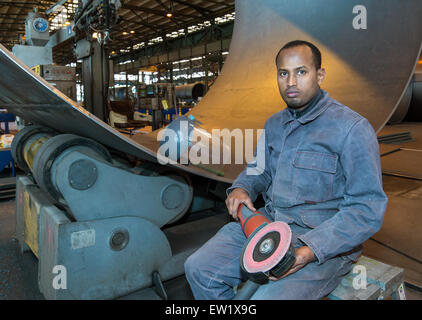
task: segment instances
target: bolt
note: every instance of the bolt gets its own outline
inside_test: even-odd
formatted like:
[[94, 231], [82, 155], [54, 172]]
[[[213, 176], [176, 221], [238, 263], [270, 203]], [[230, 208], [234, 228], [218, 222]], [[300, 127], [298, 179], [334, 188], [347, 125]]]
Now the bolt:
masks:
[[260, 253], [265, 254], [269, 253], [273, 249], [274, 245], [274, 241], [271, 239], [265, 239], [261, 244], [259, 248]]

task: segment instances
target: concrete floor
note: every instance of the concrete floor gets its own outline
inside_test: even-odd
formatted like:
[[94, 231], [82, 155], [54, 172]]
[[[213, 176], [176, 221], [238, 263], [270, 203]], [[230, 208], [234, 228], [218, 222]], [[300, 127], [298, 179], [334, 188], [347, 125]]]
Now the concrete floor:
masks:
[[[406, 295], [408, 300], [422, 300], [422, 209], [422, 180], [418, 180], [384, 175], [383, 179], [384, 189], [389, 198], [389, 202], [381, 230], [370, 239], [363, 244], [364, 249], [363, 254], [389, 264], [401, 267], [405, 269]], [[31, 252], [27, 252], [22, 255], [19, 251], [19, 246], [14, 237], [14, 199], [7, 201], [0, 201], [0, 300], [29, 299], [44, 299], [37, 286], [37, 260]], [[409, 143], [403, 147], [422, 150], [422, 123], [415, 124], [403, 124], [392, 126], [388, 126], [378, 135], [407, 131], [411, 131], [416, 141]], [[166, 288], [169, 298], [177, 300], [192, 299], [192, 295], [184, 277], [184, 275], [164, 284]], [[141, 298], [156, 299], [156, 294], [151, 291], [130, 295], [125, 299], [137, 299]]]
[[43, 295], [39, 292], [37, 282], [37, 258], [30, 252], [23, 254], [20, 253], [19, 245], [17, 241], [14, 237], [14, 223], [15, 201], [0, 201], [0, 300], [35, 299], [44, 299]]

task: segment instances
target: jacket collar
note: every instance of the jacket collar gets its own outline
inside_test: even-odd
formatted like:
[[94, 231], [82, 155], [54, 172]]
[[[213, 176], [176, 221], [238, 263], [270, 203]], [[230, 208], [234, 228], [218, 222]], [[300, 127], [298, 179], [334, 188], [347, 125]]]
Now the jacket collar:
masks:
[[[316, 104], [310, 111], [305, 113], [305, 114], [296, 120], [302, 124], [305, 124], [309, 122], [314, 120], [316, 118], [323, 112], [326, 110], [330, 103], [329, 103], [331, 99], [328, 93], [325, 91], [321, 89], [322, 93], [322, 96]], [[281, 122], [282, 120], [283, 125], [288, 123], [289, 122], [295, 120], [295, 118], [287, 108], [283, 110], [282, 111], [282, 117]]]

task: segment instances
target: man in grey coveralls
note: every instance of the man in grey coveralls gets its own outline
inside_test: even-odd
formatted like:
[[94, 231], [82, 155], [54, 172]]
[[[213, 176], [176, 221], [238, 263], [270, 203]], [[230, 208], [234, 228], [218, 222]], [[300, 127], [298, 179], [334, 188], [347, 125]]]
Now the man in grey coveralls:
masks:
[[[237, 207], [242, 203], [255, 211], [253, 203], [261, 192], [265, 201], [265, 208], [260, 209], [269, 219], [288, 223], [293, 233], [293, 241], [296, 252], [296, 262], [281, 278], [270, 277], [269, 281], [259, 287], [251, 299], [321, 299], [337, 287], [342, 276], [349, 272], [362, 250], [361, 244], [380, 229], [388, 199], [383, 191], [378, 142], [374, 131], [367, 119], [330, 97], [320, 86], [325, 77], [325, 71], [321, 66], [321, 53], [312, 43], [297, 40], [286, 44], [276, 56], [277, 78], [280, 93], [288, 107], [270, 117], [265, 123], [265, 142], [260, 138], [257, 149], [265, 153], [265, 167], [261, 168], [258, 175], [248, 175], [245, 169], [227, 191], [228, 196], [226, 202], [229, 213], [237, 220]], [[240, 268], [240, 255], [246, 239], [238, 222], [231, 222], [222, 227], [215, 236], [189, 257], [185, 264], [186, 276], [196, 299], [232, 299], [235, 294], [235, 287], [247, 278]], [[251, 169], [257, 165], [256, 161], [247, 165]]]

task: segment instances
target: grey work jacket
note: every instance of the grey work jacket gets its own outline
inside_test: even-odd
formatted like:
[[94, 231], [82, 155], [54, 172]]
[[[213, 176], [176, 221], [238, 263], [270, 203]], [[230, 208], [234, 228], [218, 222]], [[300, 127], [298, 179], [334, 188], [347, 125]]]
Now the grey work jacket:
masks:
[[331, 98], [327, 92], [323, 91], [323, 95], [312, 109], [297, 119], [286, 109], [275, 114], [266, 121], [264, 135], [259, 139], [255, 157], [265, 155], [264, 161], [254, 161], [249, 164], [227, 191], [228, 195], [234, 188], [239, 187], [247, 191], [253, 202], [261, 192], [266, 203], [265, 209], [270, 218], [301, 226], [306, 231], [297, 238], [312, 249], [319, 264], [335, 256], [348, 253], [353, 260], [357, 257], [356, 252], [360, 253], [360, 245], [380, 229], [388, 200], [383, 190], [379, 151], [379, 147], [375, 133], [370, 123], [357, 113]]

